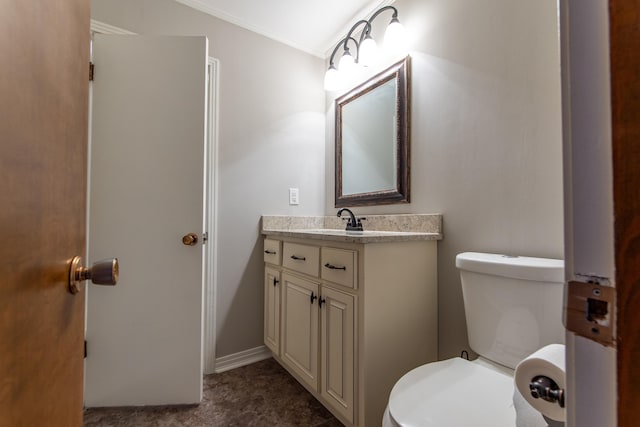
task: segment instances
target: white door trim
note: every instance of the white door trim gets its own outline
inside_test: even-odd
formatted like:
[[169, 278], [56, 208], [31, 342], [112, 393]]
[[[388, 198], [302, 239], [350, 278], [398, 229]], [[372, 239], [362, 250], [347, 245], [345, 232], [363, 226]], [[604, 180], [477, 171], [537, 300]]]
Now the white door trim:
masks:
[[[205, 306], [203, 335], [203, 366], [205, 374], [215, 373], [216, 349], [216, 305], [217, 283], [217, 206], [218, 136], [219, 86], [219, 75], [220, 63], [218, 59], [209, 56], [208, 65], [210, 73], [208, 85], [208, 139], [207, 143], [208, 161], [207, 169], [208, 173], [207, 182], [207, 213], [205, 217], [208, 239], [205, 251], [205, 291], [204, 302]], [[121, 35], [137, 35], [134, 32], [96, 20], [90, 19], [90, 32], [95, 33]]]
[[207, 103], [207, 160], [206, 195], [205, 229], [208, 234], [208, 240], [205, 246], [205, 268], [204, 323], [203, 364], [204, 374], [215, 373], [216, 345], [216, 321], [217, 269], [217, 220], [218, 148], [219, 66], [219, 60], [209, 57], [208, 62]]
[[[615, 277], [612, 156], [611, 123], [609, 27], [608, 2], [569, 0], [562, 0], [559, 4], [560, 20], [563, 117], [565, 248], [565, 279], [582, 281], [584, 276]], [[566, 331], [567, 427], [617, 426], [616, 350]]]

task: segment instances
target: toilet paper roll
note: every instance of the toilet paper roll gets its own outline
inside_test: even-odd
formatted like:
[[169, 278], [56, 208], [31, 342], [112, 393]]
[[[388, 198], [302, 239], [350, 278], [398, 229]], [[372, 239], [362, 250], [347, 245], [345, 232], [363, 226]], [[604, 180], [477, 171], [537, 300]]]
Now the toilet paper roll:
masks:
[[517, 389], [528, 403], [535, 409], [550, 419], [564, 422], [566, 419], [566, 410], [560, 406], [557, 402], [549, 402], [539, 398], [534, 398], [531, 394], [529, 386], [533, 378], [540, 375], [545, 376], [553, 380], [562, 389], [566, 389], [565, 360], [565, 346], [560, 344], [551, 344], [540, 349], [523, 360], [517, 365], [514, 376]]

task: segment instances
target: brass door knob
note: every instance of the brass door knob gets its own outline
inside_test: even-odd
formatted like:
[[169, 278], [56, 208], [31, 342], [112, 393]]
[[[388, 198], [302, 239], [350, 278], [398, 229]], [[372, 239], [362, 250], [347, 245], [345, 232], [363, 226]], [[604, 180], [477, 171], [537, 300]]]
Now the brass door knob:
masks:
[[90, 280], [95, 284], [112, 286], [117, 284], [119, 273], [119, 264], [117, 258], [107, 259], [95, 262], [90, 269], [82, 266], [82, 257], [76, 256], [71, 260], [69, 274], [69, 291], [73, 294], [79, 292], [81, 283], [86, 280]]
[[187, 235], [183, 236], [182, 241], [183, 244], [189, 246], [193, 246], [197, 244], [198, 240], [198, 235], [194, 233], [188, 233]]

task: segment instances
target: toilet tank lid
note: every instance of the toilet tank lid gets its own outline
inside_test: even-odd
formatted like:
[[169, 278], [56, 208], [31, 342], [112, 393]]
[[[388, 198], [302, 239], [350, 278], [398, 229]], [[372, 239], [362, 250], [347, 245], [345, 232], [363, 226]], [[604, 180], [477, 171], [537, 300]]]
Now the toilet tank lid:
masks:
[[494, 254], [471, 252], [467, 252], [456, 255], [456, 267], [461, 270], [519, 279], [545, 282], [564, 283], [564, 260]]

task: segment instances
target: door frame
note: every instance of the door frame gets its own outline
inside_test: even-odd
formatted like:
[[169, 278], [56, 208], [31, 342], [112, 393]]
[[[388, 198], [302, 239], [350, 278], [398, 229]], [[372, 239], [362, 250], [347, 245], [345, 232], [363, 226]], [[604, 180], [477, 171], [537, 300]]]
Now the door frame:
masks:
[[[217, 329], [216, 318], [217, 284], [217, 241], [218, 151], [219, 79], [220, 60], [209, 56], [207, 63], [208, 70], [207, 95], [207, 131], [205, 169], [207, 175], [205, 179], [205, 229], [209, 238], [204, 246], [204, 292], [203, 363], [203, 374], [215, 373], [216, 349], [216, 333]], [[99, 21], [90, 19], [90, 33], [120, 35], [137, 35], [137, 33]], [[91, 135], [91, 110], [92, 92], [90, 87], [89, 122], [89, 148]], [[90, 213], [87, 207], [87, 228], [89, 225]], [[88, 179], [90, 179], [90, 163], [88, 169]], [[89, 245], [87, 240], [87, 251]]]
[[203, 374], [210, 374], [215, 372], [216, 353], [216, 333], [217, 327], [216, 316], [217, 286], [217, 228], [218, 206], [217, 200], [218, 190], [218, 136], [219, 88], [219, 75], [220, 63], [218, 59], [209, 56], [208, 60], [207, 103], [207, 129], [206, 162], [205, 219], [205, 229], [208, 234], [208, 241], [204, 248], [205, 286], [204, 302], [205, 306], [204, 317]]
[[[565, 280], [584, 282], [591, 276], [603, 278], [600, 283], [614, 285], [612, 173], [611, 160], [611, 132], [609, 52], [607, 3], [599, 0], [560, 0], [559, 5], [563, 117], [563, 154], [565, 238]], [[616, 351], [567, 330], [566, 336], [567, 414], [567, 426], [596, 427], [616, 425]], [[567, 288], [565, 284], [565, 308], [567, 300]]]
[[640, 352], [640, 312], [636, 309], [640, 299], [640, 200], [638, 196], [640, 173], [637, 166], [640, 161], [640, 103], [637, 98], [640, 91], [640, 60], [636, 54], [640, 46], [640, 28], [637, 24], [640, 8], [636, 0], [581, 1], [560, 0], [563, 88], [563, 111], [565, 150], [565, 198], [567, 279], [572, 280], [582, 272], [585, 277], [598, 275], [598, 282], [615, 288], [615, 302], [610, 305], [614, 326], [614, 343], [608, 347], [568, 332], [567, 337], [568, 415], [569, 427], [637, 426], [637, 408], [640, 403], [640, 377], [636, 365]]

